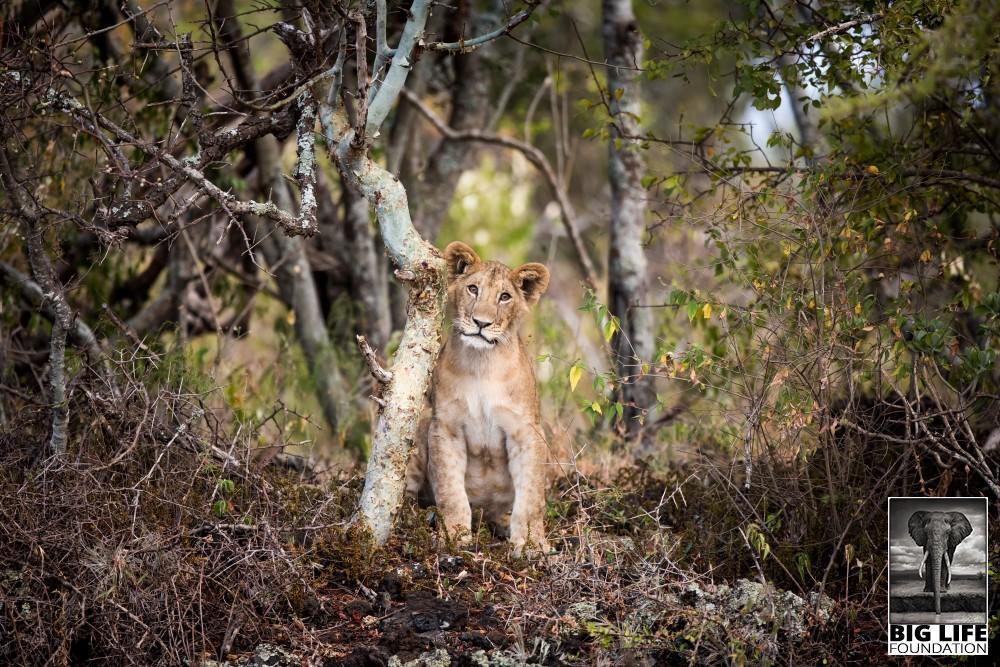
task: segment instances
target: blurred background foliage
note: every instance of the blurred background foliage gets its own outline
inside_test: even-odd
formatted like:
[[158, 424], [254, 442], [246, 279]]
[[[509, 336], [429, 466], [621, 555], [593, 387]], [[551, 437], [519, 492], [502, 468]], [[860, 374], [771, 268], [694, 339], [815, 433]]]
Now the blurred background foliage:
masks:
[[[432, 241], [468, 241], [484, 258], [548, 263], [554, 281], [525, 331], [537, 356], [545, 427], [561, 472], [610, 479], [633, 472], [636, 458], [677, 484], [699, 475], [691, 498], [723, 488], [729, 497], [669, 519], [689, 531], [692, 560], [745, 572], [755, 563], [789, 585], [807, 588], [831, 577], [877, 580], [884, 547], [870, 519], [889, 492], [997, 494], [1000, 297], [998, 292], [1000, 135], [998, 5], [985, 0], [905, 0], [885, 2], [635, 0], [637, 27], [642, 36], [640, 135], [629, 142], [645, 161], [640, 197], [648, 211], [643, 249], [649, 264], [649, 290], [640, 306], [655, 311], [655, 355], [637, 361], [641, 374], [655, 377], [657, 404], [649, 406], [642, 441], [625, 444], [617, 428], [621, 379], [609, 362], [607, 343], [619, 331], [606, 303], [606, 284], [586, 290], [550, 189], [521, 153], [494, 146], [474, 147]], [[198, 210], [185, 229], [148, 244], [101, 237], [87, 226], [89, 183], [113, 172], [93, 137], [73, 130], [58, 114], [5, 100], [4, 114], [19, 131], [7, 144], [29, 172], [32, 193], [45, 206], [79, 213], [47, 228], [46, 239], [73, 308], [121, 358], [135, 347], [102, 312], [102, 303], [126, 321], [171, 284], [164, 249], [188, 244], [197, 258], [190, 303], [141, 335], [149, 350], [184, 360], [209, 404], [261, 425], [260, 447], [286, 447], [338, 475], [352, 475], [367, 451], [375, 408], [367, 397], [373, 391], [353, 342], [365, 312], [342, 274], [352, 252], [342, 236], [321, 235], [307, 246], [330, 338], [329, 355], [343, 380], [340, 420], [330, 429], [317, 398], [317, 367], [304, 357], [296, 337], [295, 314], [283, 301], [273, 272], [255, 270], [238, 234], [216, 210]], [[499, 41], [484, 66], [489, 130], [540, 147], [575, 206], [579, 230], [603, 280], [609, 251], [608, 91], [602, 52], [600, 3], [546, 2], [511, 38]], [[81, 96], [146, 137], [165, 137], [174, 126], [177, 109], [161, 86], [141, 85], [150, 57], [123, 24], [63, 54]], [[9, 282], [2, 293], [4, 421], [45, 392], [42, 374], [48, 323], [25, 306]], [[201, 2], [178, 0], [150, 10], [166, 34], [191, 33], [199, 51], [195, 66], [206, 108], [228, 93], [227, 79], [208, 45], [216, 34]], [[261, 79], [291, 57], [270, 26], [279, 19], [297, 20], [302, 8], [255, 1], [234, 3], [255, 75]], [[413, 201], [440, 136], [422, 118], [415, 123], [400, 173]], [[428, 55], [424, 103], [443, 117], [451, 111], [456, 67]], [[211, 178], [221, 187], [252, 195], [253, 187], [236, 151], [212, 163]], [[24, 270], [22, 235], [5, 195], [0, 259]], [[70, 2], [56, 26], [63, 36], [101, 27], [100, 9]], [[319, 160], [335, 224], [344, 224], [347, 202], [333, 164]], [[233, 244], [234, 267], [212, 266], [212, 247]], [[608, 515], [649, 498], [607, 497]], [[490, 2], [455, 2], [468, 16], [491, 9]], [[294, 141], [281, 148], [285, 173], [295, 165]], [[384, 351], [390, 357], [398, 343], [399, 317]], [[72, 377], [83, 375], [81, 356], [73, 351]], [[398, 3], [390, 3], [393, 29], [401, 22]], [[222, 332], [212, 317], [238, 322]], [[0, 77], [9, 77], [16, 63], [0, 64]], [[732, 538], [738, 523], [746, 543]]]

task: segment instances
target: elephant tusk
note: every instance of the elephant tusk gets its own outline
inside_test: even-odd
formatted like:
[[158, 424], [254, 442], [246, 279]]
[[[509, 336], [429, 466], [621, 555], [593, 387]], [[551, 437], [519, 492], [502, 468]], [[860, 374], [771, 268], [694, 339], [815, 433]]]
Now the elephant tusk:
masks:
[[945, 556], [947, 568], [947, 581], [946, 585], [950, 585], [952, 577], [952, 563], [946, 551]]
[[925, 550], [921, 561], [918, 568], [918, 574], [921, 579], [925, 578], [924, 577], [924, 566], [927, 558], [928, 552]]

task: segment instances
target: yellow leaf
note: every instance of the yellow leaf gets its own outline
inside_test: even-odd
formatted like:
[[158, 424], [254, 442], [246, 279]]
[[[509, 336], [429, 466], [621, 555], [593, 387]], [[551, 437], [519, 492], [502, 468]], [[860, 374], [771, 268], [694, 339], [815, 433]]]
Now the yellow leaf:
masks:
[[572, 393], [575, 389], [582, 375], [582, 369], [579, 365], [574, 365], [569, 372], [569, 380]]
[[862, 313], [862, 307], [860, 303], [861, 302], [857, 303], [854, 309], [855, 314], [857, 315], [861, 315]]
[[873, 175], [877, 175], [880, 173], [878, 167], [875, 165], [869, 165], [866, 170], [869, 174]]
[[712, 312], [712, 307], [710, 303], [705, 303], [703, 309], [703, 317], [707, 320], [711, 318]]
[[597, 401], [593, 401], [590, 407], [592, 411], [596, 412], [597, 414], [601, 414], [603, 415], [602, 409], [600, 405]]
[[622, 88], [616, 88], [614, 92], [614, 96], [615, 100], [619, 100], [623, 97], [624, 93], [624, 89]]
[[931, 254], [930, 250], [925, 250], [921, 253], [920, 257], [920, 261], [924, 263], [925, 263], [929, 262], [931, 258]]

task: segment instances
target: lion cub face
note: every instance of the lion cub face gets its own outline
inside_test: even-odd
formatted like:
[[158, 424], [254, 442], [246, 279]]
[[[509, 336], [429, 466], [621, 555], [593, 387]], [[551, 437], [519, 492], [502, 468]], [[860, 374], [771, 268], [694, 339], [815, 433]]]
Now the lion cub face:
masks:
[[503, 348], [516, 338], [521, 317], [537, 302], [548, 286], [550, 273], [544, 265], [536, 263], [525, 264], [515, 270], [495, 261], [482, 261], [472, 248], [462, 242], [453, 242], [445, 248], [444, 256], [449, 268], [449, 301], [453, 316], [453, 326], [461, 343], [467, 348], [484, 351]]

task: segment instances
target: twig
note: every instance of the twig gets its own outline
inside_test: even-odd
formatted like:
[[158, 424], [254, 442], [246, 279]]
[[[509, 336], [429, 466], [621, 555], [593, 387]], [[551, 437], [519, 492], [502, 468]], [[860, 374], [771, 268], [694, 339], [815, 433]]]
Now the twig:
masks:
[[392, 381], [393, 377], [392, 373], [383, 368], [379, 362], [376, 353], [367, 340], [364, 335], [358, 334], [356, 338], [358, 346], [364, 358], [373, 377], [381, 384], [388, 384]]
[[101, 307], [103, 311], [110, 321], [139, 349], [157, 359], [159, 355], [151, 350], [138, 336], [134, 330], [117, 316], [107, 303], [103, 303]]
[[816, 33], [806, 39], [804, 43], [822, 40], [826, 37], [844, 32], [854, 27], [868, 23], [876, 22], [883, 17], [879, 14], [869, 14], [856, 19], [849, 20], [832, 26]]
[[529, 0], [526, 8], [511, 17], [505, 24], [494, 30], [474, 38], [468, 39], [461, 39], [456, 42], [434, 42], [422, 45], [425, 50], [432, 51], [444, 51], [462, 53], [468, 53], [490, 42], [508, 34], [516, 27], [528, 19], [537, 7], [541, 4], [539, 0]]

